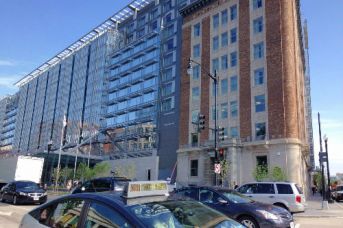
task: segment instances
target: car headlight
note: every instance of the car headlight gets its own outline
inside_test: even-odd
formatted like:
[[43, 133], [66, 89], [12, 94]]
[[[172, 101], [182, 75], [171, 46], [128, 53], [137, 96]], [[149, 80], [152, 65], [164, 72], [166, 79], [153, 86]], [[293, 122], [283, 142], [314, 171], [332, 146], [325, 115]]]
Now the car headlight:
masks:
[[255, 210], [260, 214], [266, 219], [274, 220], [278, 220], [280, 218], [274, 214], [264, 210]]
[[47, 192], [44, 192], [42, 196], [46, 196], [47, 194]]
[[27, 193], [21, 192], [19, 192], [19, 195], [26, 196], [27, 196]]

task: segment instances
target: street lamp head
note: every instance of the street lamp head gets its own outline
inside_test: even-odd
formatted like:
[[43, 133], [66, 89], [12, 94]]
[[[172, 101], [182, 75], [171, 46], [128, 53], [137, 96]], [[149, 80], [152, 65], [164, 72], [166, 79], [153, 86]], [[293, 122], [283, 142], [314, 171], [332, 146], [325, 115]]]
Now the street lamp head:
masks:
[[325, 133], [323, 137], [324, 141], [328, 141], [328, 138], [326, 134]]
[[193, 71], [192, 62], [190, 58], [189, 58], [187, 70], [187, 73], [190, 77], [192, 75]]

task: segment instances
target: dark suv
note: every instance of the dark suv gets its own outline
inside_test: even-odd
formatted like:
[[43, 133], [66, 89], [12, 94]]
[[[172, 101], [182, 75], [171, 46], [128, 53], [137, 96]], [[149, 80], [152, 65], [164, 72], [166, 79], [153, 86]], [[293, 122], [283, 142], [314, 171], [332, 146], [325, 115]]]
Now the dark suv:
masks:
[[73, 189], [71, 193], [73, 194], [87, 192], [103, 192], [107, 191], [122, 192], [125, 186], [125, 185], [131, 180], [124, 177], [100, 177], [102, 178], [98, 178], [90, 180], [85, 182], [80, 186]]

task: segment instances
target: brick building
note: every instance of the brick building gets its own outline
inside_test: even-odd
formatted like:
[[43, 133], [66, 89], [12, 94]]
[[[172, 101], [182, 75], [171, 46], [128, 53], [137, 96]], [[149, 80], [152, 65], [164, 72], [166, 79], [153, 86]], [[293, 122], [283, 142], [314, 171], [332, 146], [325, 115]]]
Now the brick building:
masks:
[[[214, 115], [217, 115], [218, 126], [224, 127], [224, 132], [227, 138], [219, 143], [219, 148], [224, 151], [224, 156], [229, 162], [229, 177], [224, 181], [231, 185], [235, 182], [239, 184], [254, 180], [253, 171], [257, 165], [264, 165], [271, 171], [276, 165], [284, 170], [289, 180], [306, 187], [308, 182], [309, 156], [309, 149], [307, 141], [307, 123], [305, 119], [306, 107], [304, 103], [306, 98], [304, 73], [305, 65], [299, 0], [198, 0], [179, 11], [183, 17], [182, 35], [180, 123], [178, 161], [178, 180], [179, 184], [214, 184], [213, 160], [214, 124]], [[214, 89], [213, 82], [206, 71], [212, 73], [216, 72], [219, 77], [217, 91], [217, 112], [214, 111]], [[198, 133], [195, 123], [199, 113], [205, 115], [205, 129]], [[194, 65], [192, 76], [187, 75], [188, 59], [190, 58], [202, 65]]]

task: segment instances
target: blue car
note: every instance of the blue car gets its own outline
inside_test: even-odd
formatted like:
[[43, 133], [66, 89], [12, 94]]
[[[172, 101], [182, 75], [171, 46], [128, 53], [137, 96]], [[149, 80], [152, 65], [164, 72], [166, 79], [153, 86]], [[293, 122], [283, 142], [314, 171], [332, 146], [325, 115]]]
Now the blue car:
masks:
[[290, 212], [282, 208], [275, 206], [254, 201], [247, 197], [235, 191], [228, 189], [217, 187], [186, 187], [176, 190], [174, 193], [174, 197], [179, 197], [190, 198], [200, 202], [218, 211], [239, 222], [245, 226], [251, 228], [288, 227], [294, 228], [293, 217]]
[[178, 201], [168, 200], [168, 188], [166, 182], [129, 182], [123, 194], [119, 193], [87, 193], [67, 195], [45, 204], [35, 209], [24, 216], [20, 225], [21, 228], [59, 227], [82, 228], [113, 228], [120, 227], [129, 228], [133, 227], [142, 228], [150, 227], [155, 228], [162, 228], [166, 227], [175, 228], [187, 227], [222, 228], [230, 227], [235, 228], [243, 228], [243, 226], [221, 213], [195, 201]]

